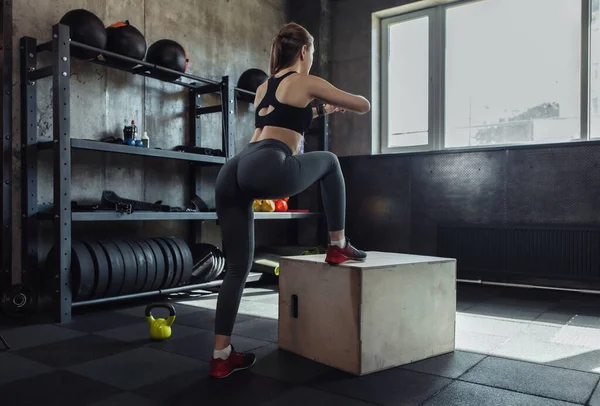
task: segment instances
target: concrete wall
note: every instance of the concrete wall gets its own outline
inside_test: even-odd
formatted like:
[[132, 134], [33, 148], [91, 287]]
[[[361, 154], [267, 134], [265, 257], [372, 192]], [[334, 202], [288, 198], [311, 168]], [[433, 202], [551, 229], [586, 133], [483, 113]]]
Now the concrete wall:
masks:
[[[417, 2], [414, 0], [332, 0], [332, 13], [333, 17], [332, 26], [332, 84], [346, 91], [364, 96], [372, 102], [371, 98], [372, 82], [371, 78], [372, 72], [371, 66], [372, 60], [372, 13], [410, 3]], [[372, 143], [371, 138], [371, 122], [373, 114], [379, 114], [376, 108], [366, 115], [349, 114], [333, 116], [331, 122], [331, 151], [340, 156], [371, 154]]]
[[[188, 73], [217, 80], [228, 74], [236, 83], [240, 74], [249, 67], [257, 67], [267, 71], [271, 39], [287, 18], [287, 0], [176, 0], [172, 1], [152, 0], [23, 0], [14, 3], [14, 45], [15, 55], [14, 78], [14, 191], [13, 236], [14, 270], [20, 269], [20, 115], [18, 42], [21, 36], [33, 36], [41, 43], [50, 40], [52, 26], [70, 9], [83, 8], [93, 12], [107, 25], [127, 19], [145, 35], [148, 46], [159, 39], [168, 38], [179, 42], [186, 48], [190, 61]], [[121, 136], [123, 126], [135, 120], [139, 130], [148, 132], [151, 146], [169, 149], [187, 142], [187, 90], [178, 86], [74, 60], [72, 64], [71, 85], [71, 137], [97, 140], [109, 135]], [[151, 201], [162, 200], [166, 205], [186, 206], [188, 166], [184, 163], [154, 160], [89, 152], [73, 151], [72, 198], [80, 202], [99, 202], [102, 189], [109, 189], [130, 198]], [[158, 235], [175, 234], [185, 236], [189, 222], [159, 222], [131, 223], [97, 224], [94, 233], [108, 233]], [[37, 82], [38, 98], [38, 135], [40, 140], [51, 140], [52, 134], [51, 78]], [[253, 132], [253, 113], [242, 103], [238, 103], [236, 126], [236, 148], [241, 149]], [[202, 119], [203, 147], [220, 148], [221, 124], [219, 115]], [[49, 159], [41, 159], [39, 169], [39, 203], [43, 204], [52, 202], [52, 171]], [[204, 236], [210, 242], [219, 242], [218, 228], [211, 224]], [[90, 231], [90, 224], [76, 227], [73, 233]], [[49, 65], [49, 59], [40, 55], [38, 67]], [[213, 96], [203, 100], [207, 105], [218, 102]], [[212, 206], [211, 195], [209, 191], [203, 195]]]

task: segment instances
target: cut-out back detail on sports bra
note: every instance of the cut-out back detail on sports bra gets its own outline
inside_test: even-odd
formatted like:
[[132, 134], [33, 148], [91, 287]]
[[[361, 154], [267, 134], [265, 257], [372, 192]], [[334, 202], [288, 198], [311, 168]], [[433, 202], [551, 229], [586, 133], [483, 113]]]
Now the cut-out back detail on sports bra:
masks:
[[[261, 101], [256, 107], [255, 116], [255, 128], [261, 128], [268, 126], [286, 128], [301, 134], [308, 130], [313, 118], [312, 107], [309, 105], [305, 107], [299, 107], [293, 106], [279, 102], [276, 97], [276, 90], [283, 79], [292, 74], [297, 72], [291, 71], [278, 78], [273, 76], [268, 79], [268, 86], [265, 95]], [[272, 111], [260, 114], [263, 109]]]

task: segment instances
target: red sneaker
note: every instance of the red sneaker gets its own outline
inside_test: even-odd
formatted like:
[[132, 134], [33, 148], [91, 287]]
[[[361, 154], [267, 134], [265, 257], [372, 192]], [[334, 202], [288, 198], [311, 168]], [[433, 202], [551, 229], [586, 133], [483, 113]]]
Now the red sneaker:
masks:
[[349, 240], [350, 239], [346, 238], [346, 245], [343, 249], [335, 245], [329, 245], [327, 251], [325, 260], [328, 264], [333, 265], [340, 264], [346, 261], [358, 261], [365, 262], [367, 255], [364, 251], [357, 249], [351, 245]]
[[210, 364], [210, 376], [217, 378], [225, 378], [237, 371], [247, 369], [254, 365], [256, 358], [254, 354], [250, 353], [241, 353], [237, 352], [236, 353], [232, 345], [232, 350], [228, 359], [212, 358]]

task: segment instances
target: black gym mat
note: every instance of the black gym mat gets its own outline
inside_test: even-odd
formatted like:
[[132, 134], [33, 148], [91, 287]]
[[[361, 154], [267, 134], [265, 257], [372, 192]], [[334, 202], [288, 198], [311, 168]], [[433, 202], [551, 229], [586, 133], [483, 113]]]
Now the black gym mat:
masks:
[[151, 239], [143, 240], [148, 244], [154, 255], [155, 262], [156, 266], [156, 276], [152, 285], [151, 290], [156, 290], [160, 289], [165, 278], [166, 272], [166, 264], [165, 257], [162, 251], [157, 243]]
[[183, 261], [180, 250], [174, 242], [168, 238], [164, 237], [160, 239], [167, 244], [170, 248], [174, 261], [174, 271], [173, 278], [168, 286], [171, 288], [179, 286], [183, 270]]
[[124, 266], [124, 283], [119, 294], [123, 295], [135, 293], [135, 288], [137, 277], [138, 270], [135, 255], [129, 244], [122, 240], [112, 240], [119, 250], [123, 258]]
[[106, 255], [108, 261], [109, 277], [108, 289], [105, 295], [107, 297], [117, 296], [121, 292], [125, 279], [124, 264], [123, 257], [115, 244], [109, 241], [99, 241], [98, 243], [103, 249]]
[[164, 277], [160, 286], [161, 289], [165, 289], [169, 287], [173, 279], [174, 273], [174, 259], [169, 247], [166, 243], [159, 238], [153, 238], [152, 240], [158, 245], [161, 252], [162, 252], [162, 256], [165, 262], [165, 268]]
[[147, 241], [143, 240], [138, 240], [140, 241], [136, 241], [143, 251], [145, 255], [146, 267], [147, 271], [147, 275], [142, 291], [149, 291], [153, 290], [153, 286], [155, 282], [157, 275], [157, 265], [154, 253]]
[[143, 292], [147, 280], [148, 274], [146, 260], [146, 256], [143, 250], [137, 241], [128, 240], [124, 242], [129, 245], [133, 252], [137, 263], [137, 275], [136, 282], [134, 288], [134, 293]]
[[87, 300], [91, 298], [94, 292], [95, 284], [95, 269], [92, 257], [90, 252], [82, 242], [73, 240], [72, 244], [71, 262], [72, 290], [73, 300]]
[[190, 283], [190, 279], [193, 268], [193, 260], [191, 251], [188, 245], [185, 241], [180, 238], [174, 237], [168, 237], [173, 240], [178, 247], [182, 256], [183, 262], [183, 266], [182, 275], [180, 280], [180, 284], [183, 285]]
[[101, 298], [105, 296], [109, 285], [110, 277], [109, 265], [105, 251], [102, 248], [96, 241], [83, 241], [84, 244], [90, 252], [94, 266], [94, 271], [95, 287], [92, 298]]

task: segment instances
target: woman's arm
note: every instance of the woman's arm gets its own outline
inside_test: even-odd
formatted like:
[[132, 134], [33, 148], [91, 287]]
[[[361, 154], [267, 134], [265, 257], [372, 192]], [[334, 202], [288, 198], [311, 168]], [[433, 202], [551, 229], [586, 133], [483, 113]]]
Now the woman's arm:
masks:
[[[370, 111], [370, 104], [368, 100], [362, 96], [351, 94], [335, 87], [325, 80], [316, 76], [307, 76], [306, 78], [308, 92], [310, 97], [322, 100], [331, 105], [346, 110], [352, 111], [360, 114], [364, 114]], [[314, 108], [313, 110], [313, 116], [315, 113]]]

